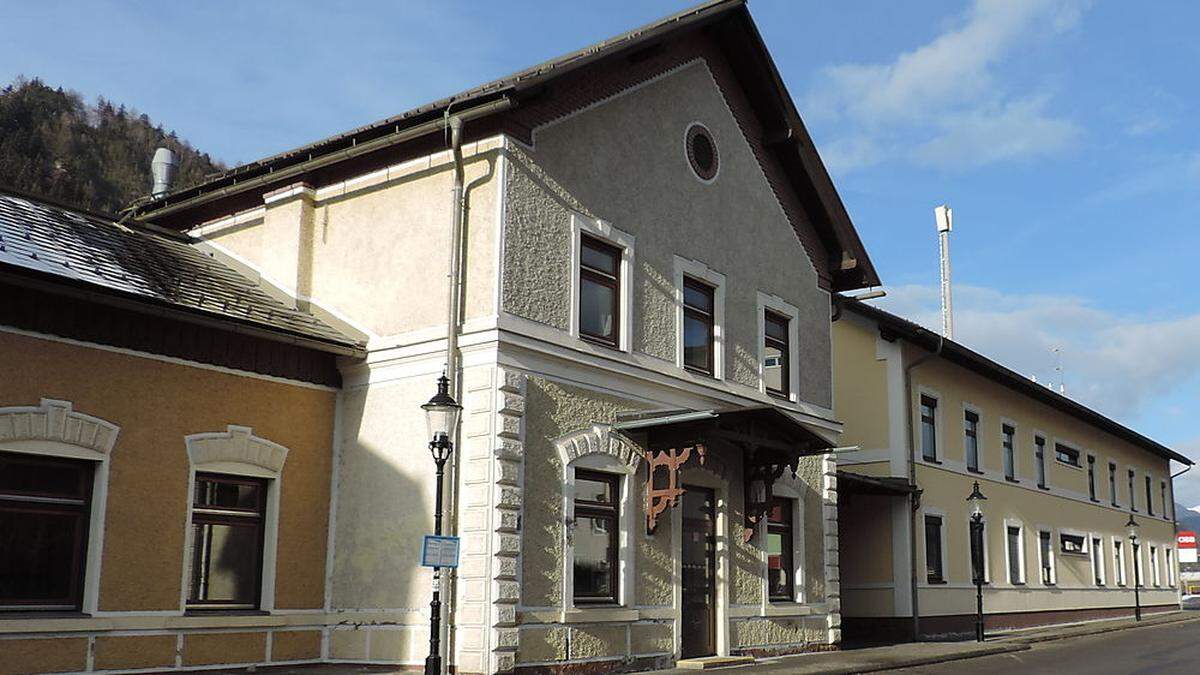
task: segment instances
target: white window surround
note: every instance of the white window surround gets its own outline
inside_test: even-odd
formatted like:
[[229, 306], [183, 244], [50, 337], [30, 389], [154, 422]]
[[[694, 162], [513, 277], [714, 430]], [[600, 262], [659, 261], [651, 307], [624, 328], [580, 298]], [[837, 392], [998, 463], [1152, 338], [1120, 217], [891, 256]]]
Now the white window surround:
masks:
[[254, 435], [251, 427], [228, 425], [226, 431], [191, 434], [184, 439], [189, 462], [187, 509], [184, 525], [184, 549], [180, 598], [180, 611], [185, 611], [190, 588], [190, 571], [191, 559], [188, 553], [191, 549], [193, 536], [192, 511], [197, 473], [214, 473], [267, 479], [267, 496], [263, 534], [263, 547], [259, 611], [273, 612], [274, 608], [279, 510], [283, 466], [288, 454], [286, 447]]
[[[948, 529], [948, 517], [945, 511], [931, 507], [922, 507], [921, 516], [919, 520], [922, 538], [921, 549], [922, 562], [924, 566], [920, 575], [920, 586], [925, 587], [941, 587], [950, 583], [951, 575], [949, 560]], [[928, 561], [925, 557], [926, 546], [925, 541], [926, 530], [925, 521], [925, 516], [933, 516], [941, 519], [941, 529], [942, 583], [929, 584], [927, 576]]]
[[1166, 569], [1167, 586], [1173, 588], [1175, 585], [1175, 564], [1173, 550], [1169, 547], [1163, 547], [1164, 557], [1164, 561]]
[[999, 429], [999, 441], [998, 445], [1001, 453], [1000, 462], [1001, 473], [1003, 474], [1004, 468], [1003, 456], [1004, 450], [1003, 444], [1004, 438], [1004, 425], [1013, 428], [1012, 448], [1013, 480], [1019, 482], [1021, 477], [1020, 446], [1019, 440], [1021, 431], [1021, 427], [1015, 420], [1002, 416], [999, 419], [1000, 424]]
[[[1094, 534], [1089, 534], [1089, 552], [1092, 566], [1094, 571], [1099, 570], [1099, 583], [1097, 585], [1102, 587], [1107, 585], [1106, 563], [1102, 536], [1098, 536]], [[1100, 545], [1099, 550], [1095, 547], [1098, 541]]]
[[945, 452], [945, 440], [943, 430], [944, 409], [942, 409], [943, 397], [937, 390], [919, 384], [914, 393], [912, 413], [915, 417], [914, 421], [915, 425], [914, 454], [915, 461], [930, 462], [923, 457], [923, 448], [921, 444], [921, 395], [934, 399], [937, 403], [934, 416], [935, 452], [935, 460], [939, 463], [944, 460]]
[[1113, 555], [1114, 575], [1114, 580], [1117, 586], [1127, 586], [1126, 548], [1129, 542], [1125, 541], [1122, 536], [1115, 536], [1111, 538]]
[[[964, 400], [961, 404], [960, 422], [961, 420], [962, 460], [965, 468], [968, 464], [966, 445], [966, 413], [970, 412], [977, 416], [976, 429], [976, 441], [978, 465], [977, 470], [981, 473], [987, 473], [985, 460], [987, 443], [985, 441], [987, 435], [983, 410], [979, 406]], [[972, 473], [968, 468], [968, 473]]]
[[[684, 344], [683, 340], [684, 312], [683, 290], [685, 276], [704, 282], [713, 287], [714, 310], [713, 315], [713, 350], [714, 358], [712, 379], [723, 380], [725, 376], [725, 299], [726, 277], [701, 262], [674, 256], [674, 279], [676, 298], [676, 364], [680, 369], [684, 369]], [[706, 376], [695, 375], [702, 378]]]
[[117, 425], [73, 410], [73, 404], [68, 401], [42, 398], [38, 406], [20, 406], [0, 408], [0, 451], [95, 461], [81, 604], [81, 611], [86, 614], [97, 614], [110, 460], [120, 429]]
[[[638, 481], [633, 480], [642, 461], [641, 454], [633, 443], [606, 425], [599, 425], [562, 437], [554, 442], [563, 470], [563, 509], [564, 513], [562, 571], [563, 622], [573, 622], [581, 619], [623, 621], [636, 620], [634, 536], [636, 529]], [[578, 467], [621, 475], [619, 505], [619, 527], [618, 542], [619, 550], [618, 593], [619, 607], [605, 606], [576, 606], [573, 598], [574, 580], [573, 532], [575, 521], [575, 471]]]
[[1150, 577], [1154, 586], [1157, 587], [1161, 586], [1159, 551], [1160, 547], [1156, 545], [1150, 545], [1148, 554], [1150, 570]]
[[788, 319], [788, 382], [787, 401], [798, 402], [799, 364], [799, 309], [777, 296], [758, 291], [756, 304], [758, 331], [758, 363], [759, 391], [767, 394], [764, 376], [765, 346], [765, 314], [768, 310]]
[[613, 245], [622, 251], [620, 270], [618, 350], [630, 352], [633, 320], [633, 279], [635, 268], [635, 237], [612, 226], [609, 222], [588, 217], [573, 211], [571, 217], [571, 295], [569, 332], [572, 337], [579, 338], [580, 302], [580, 288], [579, 271], [581, 262], [581, 236], [585, 234]]
[[769, 573], [767, 552], [765, 547], [768, 526], [766, 517], [761, 519], [756, 528], [756, 539], [763, 544], [761, 549], [762, 567], [762, 611], [764, 616], [778, 614], [786, 608], [805, 602], [804, 585], [805, 570], [804, 565], [805, 554], [804, 497], [801, 491], [781, 479], [774, 484], [772, 490], [774, 496], [788, 499], [792, 505], [792, 551], [794, 588], [791, 602], [770, 601], [768, 579]]
[[1017, 573], [1018, 585], [1023, 585], [1027, 583], [1026, 564], [1026, 544], [1025, 537], [1026, 529], [1021, 521], [1007, 518], [1004, 521], [1003, 538], [1004, 544], [1006, 573], [1005, 584], [1012, 585], [1012, 561], [1009, 554], [1008, 539], [1010, 527], [1019, 528], [1018, 539], [1018, 548]]
[[[1048, 586], [1052, 586], [1057, 584], [1057, 563], [1055, 547], [1056, 547], [1054, 532], [1051, 527], [1039, 526], [1035, 529], [1038, 535], [1037, 547], [1039, 571], [1038, 574], [1040, 584]], [[1047, 561], [1043, 558], [1044, 553], [1042, 549], [1041, 540], [1042, 533], [1049, 535], [1049, 545], [1048, 550], [1049, 558], [1050, 579], [1048, 583], [1042, 580], [1041, 574], [1041, 570], [1045, 565]]]
[[[982, 551], [984, 567], [984, 584], [990, 584], [992, 580], [991, 575], [990, 557], [989, 534], [988, 519], [985, 515], [981, 521], [984, 525], [982, 545]], [[970, 548], [971, 517], [969, 513], [966, 518], [967, 526], [967, 557], [968, 565], [971, 565]], [[973, 568], [968, 568], [969, 583], [974, 581], [972, 576], [974, 572]]]

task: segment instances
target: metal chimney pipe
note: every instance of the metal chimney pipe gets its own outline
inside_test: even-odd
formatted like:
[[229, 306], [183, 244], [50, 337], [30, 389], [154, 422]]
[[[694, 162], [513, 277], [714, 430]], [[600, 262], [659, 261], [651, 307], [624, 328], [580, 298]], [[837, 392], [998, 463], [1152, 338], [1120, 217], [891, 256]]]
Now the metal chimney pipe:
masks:
[[935, 216], [937, 228], [939, 235], [940, 259], [940, 285], [942, 320], [942, 335], [948, 339], [953, 339], [953, 320], [950, 253], [949, 246], [949, 235], [952, 229], [952, 209], [944, 204], [935, 208]]
[[151, 166], [153, 179], [151, 193], [152, 197], [158, 198], [169, 192], [173, 184], [178, 170], [179, 162], [177, 154], [168, 148], [158, 147], [153, 157]]

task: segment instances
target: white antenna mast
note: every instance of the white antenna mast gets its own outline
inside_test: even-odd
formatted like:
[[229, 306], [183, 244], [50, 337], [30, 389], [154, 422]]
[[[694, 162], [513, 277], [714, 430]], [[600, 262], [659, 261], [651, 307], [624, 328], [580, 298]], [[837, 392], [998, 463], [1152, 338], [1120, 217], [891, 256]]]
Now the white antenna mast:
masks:
[[940, 284], [942, 319], [942, 335], [949, 339], [953, 339], [953, 321], [950, 254], [949, 247], [949, 234], [952, 229], [952, 209], [944, 204], [935, 208], [935, 215], [937, 230], [939, 234], [940, 260]]
[[1063, 375], [1062, 354], [1062, 346], [1055, 346], [1052, 350], [1055, 355], [1055, 370], [1058, 381], [1059, 394], [1065, 394], [1065, 384]]

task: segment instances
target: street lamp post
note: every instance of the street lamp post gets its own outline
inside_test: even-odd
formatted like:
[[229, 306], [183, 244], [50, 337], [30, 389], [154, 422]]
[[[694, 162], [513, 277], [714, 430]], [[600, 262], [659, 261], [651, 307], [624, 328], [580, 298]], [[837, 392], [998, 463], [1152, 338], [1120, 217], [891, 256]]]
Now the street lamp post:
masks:
[[[431, 440], [428, 445], [436, 467], [436, 480], [434, 522], [434, 534], [439, 537], [442, 533], [444, 468], [453, 450], [452, 436], [457, 426], [461, 407], [448, 392], [449, 380], [444, 373], [438, 380], [438, 391], [429, 402], [421, 406], [425, 412]], [[434, 567], [430, 627], [430, 650], [425, 663], [424, 675], [441, 675], [443, 662], [440, 643], [441, 595], [441, 567]]]
[[974, 481], [972, 493], [965, 499], [973, 505], [970, 519], [970, 541], [973, 571], [973, 581], [976, 587], [976, 601], [977, 606], [975, 627], [976, 639], [979, 643], [984, 641], [984, 627], [982, 589], [985, 575], [985, 566], [983, 546], [983, 517], [981, 502], [987, 499], [980, 491], [978, 481]]
[[1132, 553], [1132, 564], [1134, 572], [1135, 617], [1135, 621], [1141, 621], [1140, 595], [1139, 548], [1137, 529], [1139, 526], [1131, 513], [1126, 526], [1131, 545]]

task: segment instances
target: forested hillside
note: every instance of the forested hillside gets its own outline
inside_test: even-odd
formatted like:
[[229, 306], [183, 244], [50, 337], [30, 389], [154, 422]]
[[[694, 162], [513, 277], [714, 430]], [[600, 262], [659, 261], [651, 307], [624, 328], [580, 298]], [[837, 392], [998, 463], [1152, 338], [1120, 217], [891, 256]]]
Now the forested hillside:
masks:
[[180, 165], [176, 181], [177, 186], [198, 182], [207, 174], [223, 170], [223, 166], [144, 115], [102, 98], [94, 105], [89, 105], [75, 92], [47, 86], [38, 79], [26, 80], [22, 78], [0, 90], [0, 187], [8, 187], [101, 212], [116, 213], [137, 198], [148, 194], [150, 187], [150, 163], [154, 149], [163, 145], [179, 153]]

